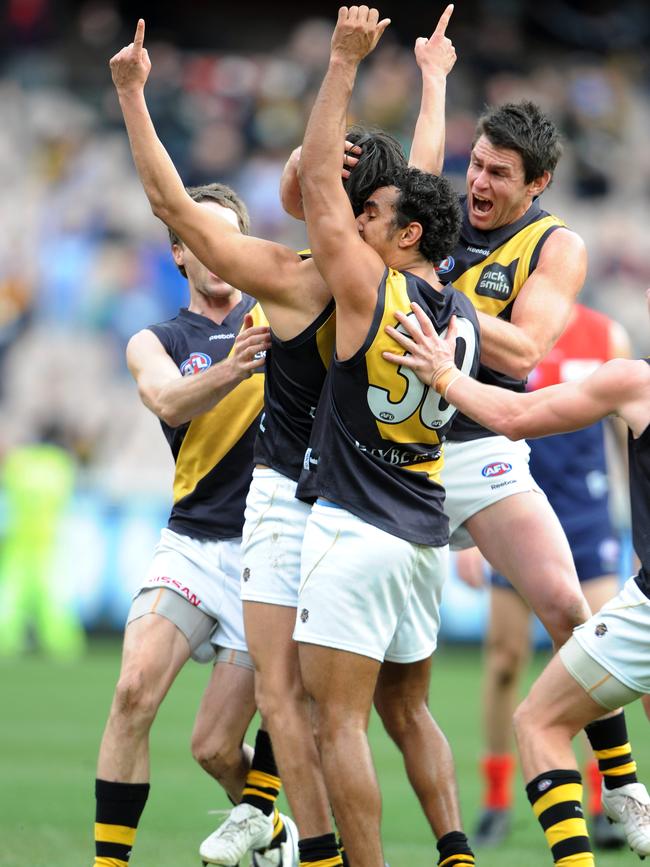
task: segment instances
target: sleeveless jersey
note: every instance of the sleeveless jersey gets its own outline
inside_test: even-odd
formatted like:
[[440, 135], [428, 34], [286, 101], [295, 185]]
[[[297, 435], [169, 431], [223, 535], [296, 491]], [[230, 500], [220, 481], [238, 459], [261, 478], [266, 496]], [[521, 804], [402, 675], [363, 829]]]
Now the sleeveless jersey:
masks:
[[335, 303], [333, 299], [310, 326], [291, 340], [282, 341], [271, 331], [271, 351], [267, 354], [264, 399], [264, 412], [261, 419], [255, 444], [255, 463], [266, 465], [294, 481], [298, 481], [309, 440], [317, 406], [327, 371], [333, 355], [335, 335]]
[[[440, 278], [451, 281], [455, 287], [469, 298], [478, 311], [509, 321], [519, 291], [537, 264], [543, 243], [554, 230], [566, 223], [540, 209], [539, 200], [534, 200], [526, 213], [517, 221], [485, 233], [474, 228], [468, 219], [466, 197], [460, 198], [464, 215], [459, 243], [451, 256], [441, 262], [437, 270]], [[459, 412], [449, 436], [450, 440], [467, 441], [495, 434]], [[523, 392], [526, 383], [481, 365], [477, 377], [478, 381]]]
[[[177, 427], [171, 427], [161, 420], [161, 425], [175, 460], [173, 506], [167, 527], [178, 533], [200, 539], [227, 539], [241, 536], [245, 502], [252, 475], [254, 438], [263, 403], [263, 375], [255, 374], [239, 384], [210, 410]], [[205, 317], [182, 308], [174, 319], [150, 327], [183, 375], [199, 375], [207, 368], [226, 359], [230, 354], [246, 313], [251, 313], [255, 326], [268, 324], [257, 302], [244, 294], [241, 301], [220, 325]]]
[[479, 350], [478, 324], [472, 304], [449, 284], [440, 293], [414, 274], [387, 269], [379, 287], [376, 309], [366, 340], [354, 356], [342, 362], [335, 358], [326, 378], [296, 495], [310, 502], [321, 495], [375, 526], [411, 542], [440, 546], [448, 542], [448, 520], [443, 510], [444, 490], [439, 480], [442, 463], [442, 443], [456, 411], [433, 390], [422, 384], [413, 372], [383, 360], [382, 351], [404, 352], [385, 332], [385, 325], [398, 325], [393, 313], [396, 309], [412, 316], [410, 301], [418, 301], [439, 331], [445, 330], [453, 313], [459, 317], [457, 363], [466, 374], [476, 374]]
[[[570, 534], [584, 530], [589, 532], [590, 537], [602, 539], [614, 535], [609, 512], [607, 469], [604, 436], [604, 422], [600, 422], [578, 431], [550, 436], [530, 441], [530, 467], [532, 475], [544, 491], [566, 532]], [[602, 314], [576, 303], [572, 319], [554, 347], [532, 372], [529, 379], [528, 388], [533, 390], [565, 382], [582, 380], [611, 358], [610, 343], [611, 321]]]
[[[641, 567], [636, 579], [637, 584], [645, 595], [650, 597], [650, 424], [636, 440], [629, 432], [628, 445], [632, 532], [634, 549], [641, 562]], [[644, 360], [650, 365], [650, 357]]]

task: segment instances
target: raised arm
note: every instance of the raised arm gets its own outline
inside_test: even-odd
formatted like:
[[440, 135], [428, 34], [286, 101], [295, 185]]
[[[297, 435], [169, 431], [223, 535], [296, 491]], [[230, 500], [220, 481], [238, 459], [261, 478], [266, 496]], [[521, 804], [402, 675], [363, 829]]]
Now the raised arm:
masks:
[[420, 37], [415, 42], [415, 56], [422, 75], [422, 92], [420, 110], [415, 129], [409, 160], [409, 165], [437, 175], [442, 172], [444, 161], [446, 83], [447, 77], [456, 62], [456, 53], [452, 42], [446, 35], [446, 29], [454, 9], [453, 4], [449, 4], [443, 12], [430, 38]]
[[[280, 197], [283, 208], [289, 215], [304, 222], [304, 212], [302, 200], [302, 193], [298, 176], [298, 171], [302, 147], [298, 146], [291, 154], [284, 167], [280, 182]], [[350, 172], [358, 162], [361, 148], [346, 139], [344, 147], [343, 166], [341, 170], [341, 177], [344, 181], [350, 176]]]
[[618, 359], [607, 362], [583, 382], [566, 383], [523, 394], [481, 383], [462, 374], [454, 365], [456, 331], [453, 319], [446, 336], [438, 336], [421, 308], [413, 304], [419, 328], [399, 311], [394, 315], [409, 334], [403, 334], [388, 326], [386, 331], [411, 354], [407, 356], [383, 353], [386, 360], [412, 368], [423, 382], [436, 388], [448, 402], [483, 425], [512, 439], [533, 438], [576, 430], [588, 426], [613, 413], [618, 414], [638, 435], [650, 421], [650, 366], [646, 362]]
[[144, 89], [151, 67], [147, 50], [144, 46], [145, 21], [139, 19], [133, 43], [119, 51], [110, 61], [111, 72], [123, 113], [135, 166], [154, 214], [177, 233], [204, 265], [227, 282], [259, 298], [290, 305], [298, 294], [305, 295], [303, 273], [303, 263], [297, 254], [284, 246], [243, 235], [225, 219], [194, 202], [188, 194], [169, 156], [157, 135], [146, 105]]
[[573, 304], [584, 282], [587, 264], [585, 247], [581, 238], [569, 229], [560, 228], [553, 232], [543, 245], [537, 266], [525, 282], [514, 303], [510, 322], [478, 312], [481, 329], [481, 361], [489, 367], [518, 379], [525, 379], [538, 362], [548, 353], [567, 325]]
[[126, 356], [129, 369], [137, 384], [141, 400], [157, 417], [172, 427], [176, 427], [211, 409], [236, 386], [264, 364], [264, 358], [261, 354], [270, 347], [269, 328], [262, 326], [252, 327], [253, 318], [247, 315], [242, 330], [236, 338], [231, 356], [198, 374], [184, 377], [155, 334], [147, 329], [140, 331], [131, 338], [127, 346]]
[[343, 187], [340, 173], [347, 111], [359, 63], [375, 46], [390, 20], [378, 21], [378, 10], [365, 7], [341, 7], [332, 39], [330, 62], [307, 125], [299, 166], [299, 174], [310, 246], [317, 265], [336, 300], [342, 315], [337, 318], [337, 352], [347, 340], [347, 334], [353, 340], [367, 329], [367, 313], [375, 308], [377, 288], [385, 267], [381, 257], [360, 238], [352, 208]]

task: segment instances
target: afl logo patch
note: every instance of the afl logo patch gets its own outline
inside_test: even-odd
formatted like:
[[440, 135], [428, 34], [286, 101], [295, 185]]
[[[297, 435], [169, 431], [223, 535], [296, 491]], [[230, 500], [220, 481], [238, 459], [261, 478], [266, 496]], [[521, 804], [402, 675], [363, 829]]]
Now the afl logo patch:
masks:
[[506, 462], [494, 462], [483, 467], [481, 471], [482, 477], [491, 478], [503, 475], [511, 471], [512, 469], [512, 465]]
[[209, 356], [204, 353], [198, 352], [193, 352], [180, 366], [180, 371], [183, 376], [189, 376], [201, 372], [211, 366], [212, 360]]
[[594, 633], [597, 637], [601, 637], [605, 635], [608, 631], [608, 626], [604, 623], [598, 623], [595, 628]]
[[453, 256], [449, 256], [440, 261], [439, 264], [434, 268], [438, 274], [446, 274], [452, 271], [455, 265], [455, 261]]
[[300, 615], [300, 619], [302, 623], [306, 623], [308, 621], [309, 617], [309, 613], [308, 609], [304, 608], [301, 611]]

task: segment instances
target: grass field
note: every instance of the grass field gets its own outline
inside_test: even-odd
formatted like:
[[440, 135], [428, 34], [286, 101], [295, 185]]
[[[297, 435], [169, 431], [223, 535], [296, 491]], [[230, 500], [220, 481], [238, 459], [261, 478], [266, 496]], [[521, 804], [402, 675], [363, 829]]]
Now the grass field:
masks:
[[[36, 656], [0, 664], [0, 772], [0, 866], [8, 867], [89, 867], [92, 863], [93, 784], [97, 750], [119, 664], [119, 644], [112, 642], [95, 642], [84, 661], [68, 666], [56, 665]], [[181, 867], [200, 864], [196, 852], [199, 841], [213, 829], [215, 821], [208, 811], [229, 806], [220, 789], [193, 762], [189, 753], [189, 735], [198, 698], [208, 675], [208, 669], [191, 663], [181, 675], [162, 708], [152, 735], [152, 792], [141, 822], [131, 867]], [[480, 660], [477, 650], [444, 647], [439, 651], [431, 692], [431, 708], [451, 741], [456, 758], [465, 826], [472, 828], [480, 795], [476, 769], [479, 752], [479, 698]], [[431, 836], [404, 776], [399, 756], [374, 719], [371, 734], [384, 800], [383, 829], [386, 855], [392, 867], [431, 867], [436, 861]], [[551, 864], [541, 833], [528, 811], [519, 780], [514, 831], [506, 847], [479, 853], [477, 864], [497, 867], [534, 867]], [[632, 740], [642, 779], [650, 780], [650, 730], [638, 704], [627, 710]], [[596, 856], [600, 867], [639, 863], [629, 850]], [[536, 660], [537, 670], [544, 659]]]

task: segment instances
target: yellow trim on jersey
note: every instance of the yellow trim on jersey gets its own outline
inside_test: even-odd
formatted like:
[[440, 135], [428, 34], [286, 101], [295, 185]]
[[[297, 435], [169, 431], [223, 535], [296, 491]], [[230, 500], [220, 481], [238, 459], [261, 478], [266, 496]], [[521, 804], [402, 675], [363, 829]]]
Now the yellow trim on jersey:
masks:
[[120, 825], [101, 823], [95, 823], [94, 828], [95, 841], [120, 844], [128, 846], [132, 846], [135, 840], [137, 829], [132, 827]]
[[318, 329], [316, 336], [316, 341], [318, 352], [325, 369], [329, 368], [334, 352], [336, 332], [336, 310], [334, 309], [332, 313], [325, 323]]
[[[470, 268], [454, 281], [454, 286], [468, 297], [476, 309], [489, 315], [496, 316], [513, 302], [529, 275], [531, 259], [542, 236], [552, 226], [566, 226], [564, 222], [552, 214], [525, 227], [486, 257]], [[493, 298], [477, 294], [476, 288], [486, 267], [491, 264], [498, 264], [505, 268], [518, 259], [512, 291], [506, 299]]]
[[[237, 443], [253, 423], [263, 409], [264, 375], [254, 374], [238, 385], [211, 409], [193, 419], [190, 423], [177, 457], [173, 493], [174, 503], [193, 492], [198, 484], [225, 456]], [[260, 307], [257, 303], [249, 312], [252, 317], [254, 326], [269, 325]]]
[[400, 465], [405, 469], [420, 472], [426, 472], [430, 480], [444, 486], [442, 482], [441, 477], [444, 466], [444, 445], [438, 460], [407, 465]]

